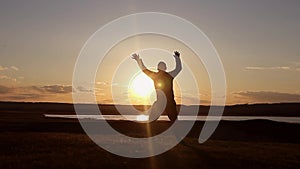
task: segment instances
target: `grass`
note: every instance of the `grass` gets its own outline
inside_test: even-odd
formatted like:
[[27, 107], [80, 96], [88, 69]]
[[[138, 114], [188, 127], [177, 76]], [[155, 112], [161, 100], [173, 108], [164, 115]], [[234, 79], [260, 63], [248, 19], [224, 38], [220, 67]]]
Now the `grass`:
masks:
[[299, 144], [291, 143], [250, 142], [210, 140], [202, 145], [198, 144], [197, 139], [189, 137], [185, 138], [181, 143], [166, 153], [150, 158], [137, 159], [121, 157], [110, 153], [102, 149], [96, 145], [84, 134], [69, 133], [23, 132], [3, 132], [0, 136], [1, 142], [0, 168], [12, 169], [21, 168], [47, 168], [51, 169], [64, 168], [68, 169], [97, 168], [244, 168], [299, 168], [300, 164], [300, 148]]

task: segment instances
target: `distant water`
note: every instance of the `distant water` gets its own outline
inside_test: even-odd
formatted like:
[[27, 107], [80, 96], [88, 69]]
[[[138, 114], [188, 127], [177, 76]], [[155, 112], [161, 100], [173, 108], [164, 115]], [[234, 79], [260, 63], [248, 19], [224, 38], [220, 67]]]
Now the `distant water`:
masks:
[[[296, 123], [300, 124], [300, 117], [280, 117], [260, 116], [212, 116], [206, 117], [208, 116], [178, 116], [178, 120], [181, 121], [206, 121], [204, 120], [211, 121], [221, 120], [230, 121], [238, 121], [253, 120], [257, 120], [259, 119], [264, 120], [268, 120], [280, 122], [292, 123]], [[45, 117], [50, 118], [64, 118], [79, 119], [83, 119], [104, 120], [122, 120], [139, 121], [141, 122], [149, 120], [147, 115], [66, 115], [48, 114], [44, 114]], [[163, 115], [157, 120], [162, 121], [169, 121], [168, 117], [164, 115]]]

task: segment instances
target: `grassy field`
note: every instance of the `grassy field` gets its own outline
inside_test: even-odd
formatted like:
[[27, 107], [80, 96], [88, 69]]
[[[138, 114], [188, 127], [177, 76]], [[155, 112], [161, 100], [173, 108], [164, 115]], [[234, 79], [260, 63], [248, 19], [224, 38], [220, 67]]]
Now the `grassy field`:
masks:
[[[176, 146], [170, 150], [164, 153], [154, 157], [137, 159], [118, 156], [110, 153], [96, 145], [84, 132], [77, 120], [71, 119], [49, 119], [42, 116], [46, 112], [14, 110], [5, 110], [1, 109], [0, 114], [0, 168], [7, 169], [31, 168], [44, 169], [61, 168], [70, 169], [117, 168], [155, 168], [159, 169], [164, 168], [199, 168], [208, 169], [212, 168], [249, 169], [257, 168], [268, 169], [300, 169], [300, 161], [300, 124], [293, 124], [269, 121], [265, 120], [237, 121], [221, 121], [217, 129], [210, 139], [202, 145], [198, 143], [199, 134], [204, 122], [196, 122], [190, 133]], [[127, 135], [137, 137], [147, 137], [146, 124], [124, 121], [110, 121], [109, 123], [117, 130]], [[151, 125], [152, 134], [158, 134], [172, 125], [168, 122], [158, 122]]]
[[285, 143], [263, 142], [241, 141], [210, 140], [201, 145], [197, 143], [197, 138], [186, 137], [181, 143], [166, 153], [150, 158], [136, 159], [121, 157], [110, 153], [100, 148], [91, 141], [85, 134], [53, 132], [49, 133], [43, 132], [4, 132], [0, 134], [1, 143], [0, 168], [10, 168], [14, 169], [19, 168], [71, 168], [75, 169], [84, 168], [295, 168], [299, 168], [300, 164], [300, 151], [299, 153], [300, 145], [297, 143]]

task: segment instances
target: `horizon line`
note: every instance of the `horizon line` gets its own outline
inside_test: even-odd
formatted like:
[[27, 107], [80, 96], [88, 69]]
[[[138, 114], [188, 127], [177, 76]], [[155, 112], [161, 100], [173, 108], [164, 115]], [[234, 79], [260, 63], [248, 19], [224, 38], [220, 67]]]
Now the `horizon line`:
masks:
[[[89, 105], [94, 105], [94, 103], [76, 103], [60, 102], [42, 101], [5, 101], [0, 101], [0, 103], [17, 103], [34, 104], [63, 104], [74, 105], [78, 104]], [[244, 103], [230, 104], [226, 104], [223, 106], [233, 106], [250, 105], [262, 105], [287, 104], [300, 104], [300, 102], [259, 102], [261, 103], [257, 102], [259, 103]], [[107, 103], [97, 103], [97, 105], [101, 105], [112, 106], [116, 105], [121, 106], [153, 106], [149, 104], [150, 105], [136, 104], [132, 105]], [[222, 105], [218, 105], [202, 104], [193, 104], [189, 105], [183, 104], [177, 104], [177, 106], [222, 106]]]

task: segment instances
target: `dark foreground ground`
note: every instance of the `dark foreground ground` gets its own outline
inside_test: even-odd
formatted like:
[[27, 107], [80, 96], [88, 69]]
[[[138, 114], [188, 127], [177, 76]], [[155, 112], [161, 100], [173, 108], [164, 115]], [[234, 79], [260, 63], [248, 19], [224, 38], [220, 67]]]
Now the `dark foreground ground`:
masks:
[[[208, 141], [203, 144], [199, 144], [197, 140], [203, 124], [203, 122], [197, 122], [187, 137], [179, 144], [172, 149], [160, 155], [149, 158], [135, 159], [122, 157], [112, 154], [97, 146], [82, 130], [77, 120], [47, 119], [42, 116], [43, 113], [35, 112], [9, 111], [0, 111], [0, 169], [36, 168], [40, 169], [55, 168], [77, 169], [110, 168], [178, 168], [182, 169], [189, 168], [219, 168], [238, 168], [245, 169], [249, 168], [296, 169], [300, 169], [300, 125], [283, 123], [261, 120], [238, 122], [234, 122], [222, 121], [213, 135]], [[119, 121], [111, 121], [110, 124], [122, 133], [132, 136], [139, 137], [145, 137], [147, 125], [133, 122]], [[153, 134], [160, 133], [169, 127], [171, 123], [165, 122], [158, 122], [150, 126]]]

